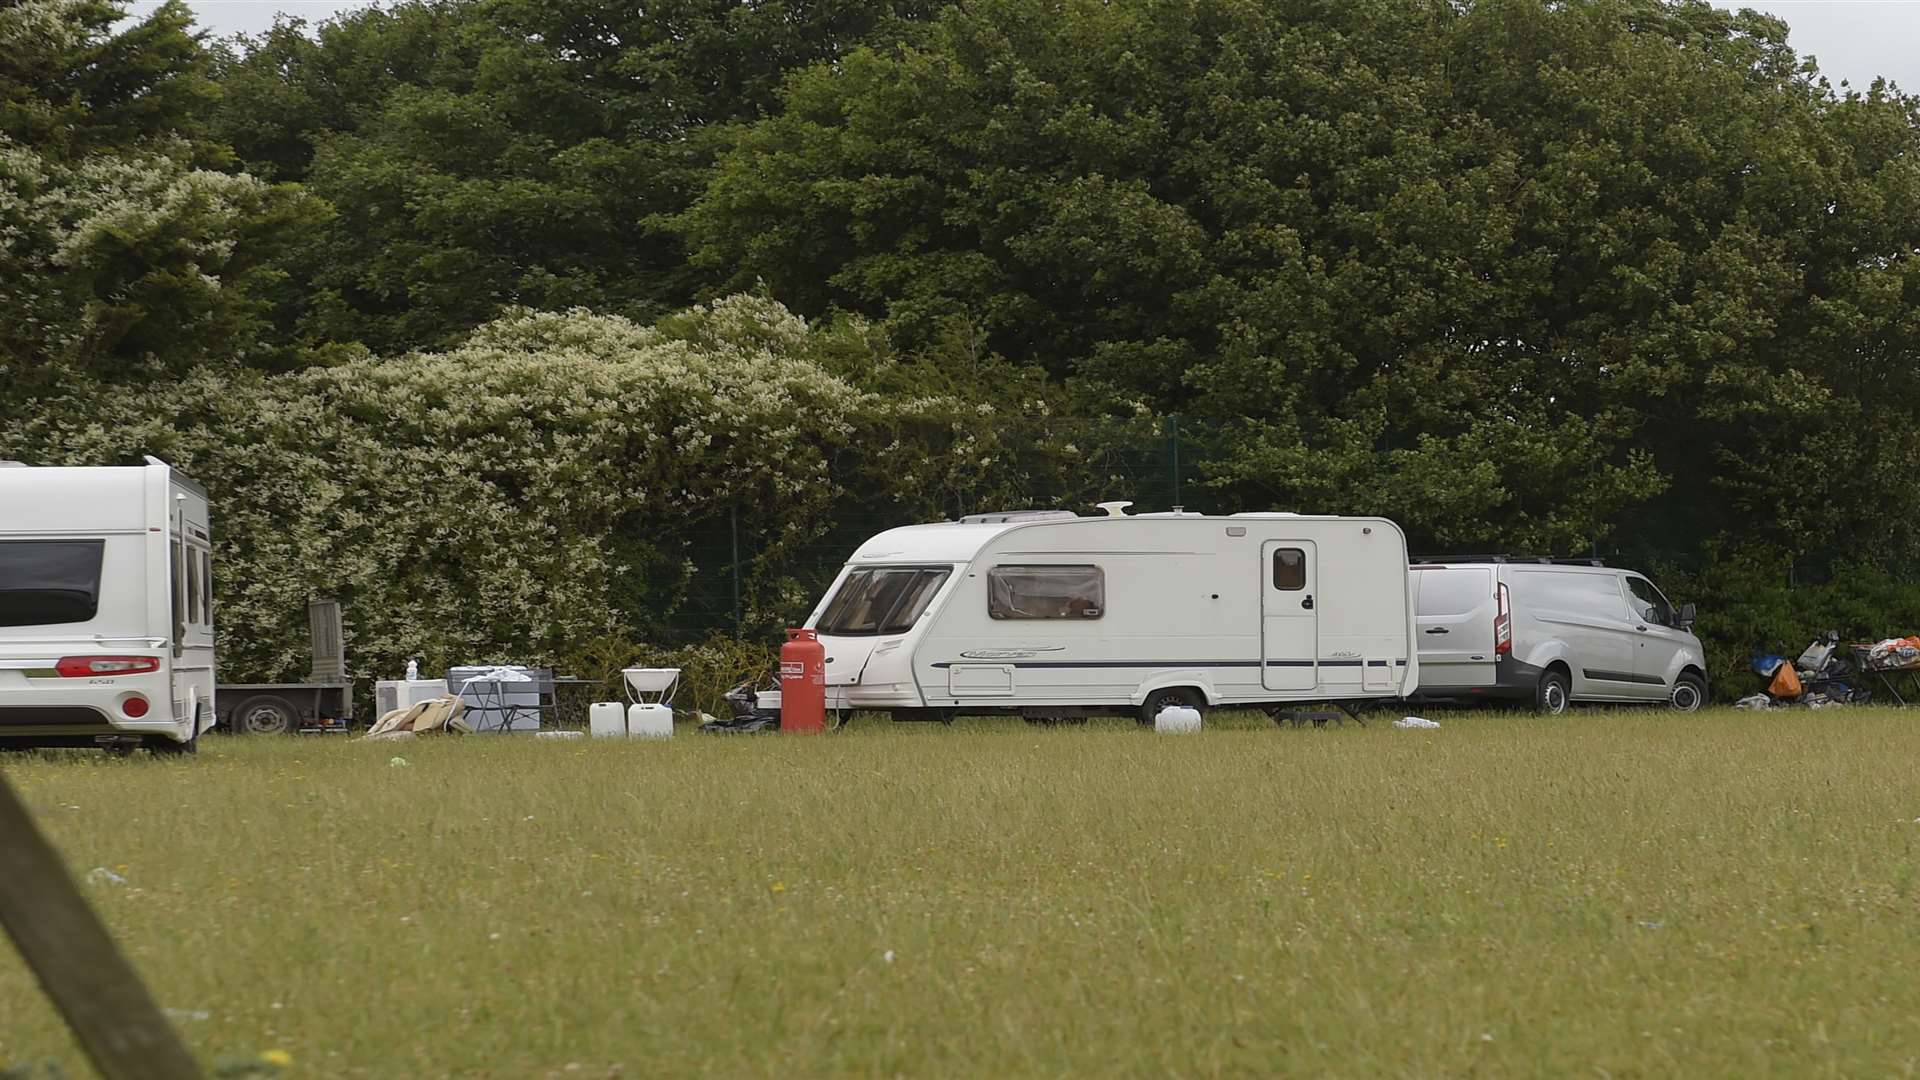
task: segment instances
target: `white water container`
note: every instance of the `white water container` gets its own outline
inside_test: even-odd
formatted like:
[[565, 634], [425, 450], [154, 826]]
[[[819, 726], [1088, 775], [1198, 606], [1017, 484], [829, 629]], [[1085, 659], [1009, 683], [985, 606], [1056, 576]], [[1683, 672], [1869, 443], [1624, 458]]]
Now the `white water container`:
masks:
[[599, 702], [591, 705], [589, 715], [589, 732], [594, 737], [620, 737], [626, 735], [626, 708], [621, 702]]
[[630, 737], [645, 737], [660, 738], [671, 737], [673, 730], [673, 715], [670, 706], [654, 703], [638, 703], [630, 706], [627, 711], [626, 733]]
[[1202, 727], [1202, 717], [1200, 711], [1184, 706], [1169, 706], [1164, 708], [1156, 715], [1154, 725], [1156, 732], [1167, 733], [1188, 733], [1199, 732]]

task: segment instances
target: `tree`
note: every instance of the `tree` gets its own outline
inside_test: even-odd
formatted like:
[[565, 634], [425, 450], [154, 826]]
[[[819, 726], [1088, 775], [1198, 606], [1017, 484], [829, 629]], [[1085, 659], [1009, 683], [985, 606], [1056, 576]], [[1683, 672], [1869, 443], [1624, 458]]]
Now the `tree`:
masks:
[[292, 267], [315, 288], [302, 328], [310, 340], [352, 340], [386, 351], [451, 342], [507, 305], [554, 309], [582, 306], [648, 321], [685, 302], [696, 288], [677, 235], [656, 223], [684, 208], [705, 179], [713, 127], [778, 107], [777, 86], [788, 69], [837, 55], [861, 40], [893, 34], [931, 0], [672, 0], [639, 8], [596, 0], [445, 0], [358, 11], [320, 26], [315, 41], [288, 23], [224, 56], [220, 80], [227, 93], [217, 127], [252, 167], [279, 178], [302, 180], [342, 211]]
[[[126, 17], [126, 4], [112, 0], [5, 0], [0, 3], [0, 136], [56, 160], [75, 160], [95, 151], [118, 149], [158, 140], [196, 139], [202, 134], [204, 109], [218, 94], [208, 81], [208, 60], [191, 30], [191, 11], [181, 0], [168, 0], [144, 19], [116, 32], [114, 25]], [[193, 151], [216, 161], [222, 156], [216, 148], [200, 142]]]
[[0, 411], [31, 415], [35, 398], [74, 379], [138, 382], [179, 376], [198, 366], [276, 366], [287, 359], [284, 317], [286, 274], [273, 263], [281, 249], [325, 220], [326, 207], [302, 192], [217, 169], [231, 154], [204, 138], [203, 110], [213, 92], [184, 5], [168, 2], [146, 19], [116, 30], [123, 6], [91, 0], [25, 0], [0, 6], [0, 304], [10, 315], [0, 327], [0, 381], [9, 387]]
[[[1171, 6], [1136, 0], [990, 0], [945, 11], [916, 47], [868, 48], [790, 78], [783, 111], [743, 127], [682, 224], [695, 260], [731, 287], [758, 280], [808, 314], [840, 307], [879, 319], [909, 349], [955, 318], [976, 322], [993, 350], [1042, 366], [1118, 410], [1174, 410], [1215, 421], [1226, 431], [1212, 477], [1243, 504], [1394, 513], [1423, 541], [1583, 550], [1627, 523], [1685, 547], [1712, 533], [1756, 533], [1791, 549], [1892, 541], [1885, 523], [1920, 507], [1910, 452], [1891, 437], [1915, 420], [1916, 392], [1872, 373], [1910, 369], [1920, 208], [1914, 102], [1881, 89], [1839, 98], [1786, 48], [1784, 23], [1691, 0], [1478, 0], [1200, 0]], [[1793, 510], [1779, 511], [1781, 476], [1793, 476]]]

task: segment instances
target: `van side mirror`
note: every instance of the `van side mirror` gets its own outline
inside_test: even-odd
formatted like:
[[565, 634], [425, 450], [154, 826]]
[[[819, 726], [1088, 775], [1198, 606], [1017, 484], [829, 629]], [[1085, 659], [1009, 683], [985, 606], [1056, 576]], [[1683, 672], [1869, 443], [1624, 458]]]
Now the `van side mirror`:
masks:
[[1691, 631], [1696, 619], [1696, 606], [1692, 603], [1681, 604], [1678, 610], [1677, 625], [1679, 629]]

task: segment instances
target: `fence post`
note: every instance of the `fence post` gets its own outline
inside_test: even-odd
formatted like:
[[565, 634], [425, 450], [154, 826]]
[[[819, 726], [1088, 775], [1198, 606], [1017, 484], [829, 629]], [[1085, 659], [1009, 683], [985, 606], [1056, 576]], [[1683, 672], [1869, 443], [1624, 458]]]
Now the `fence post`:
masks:
[[199, 1080], [201, 1072], [98, 917], [4, 776], [0, 776], [0, 921], [99, 1074], [107, 1080]]

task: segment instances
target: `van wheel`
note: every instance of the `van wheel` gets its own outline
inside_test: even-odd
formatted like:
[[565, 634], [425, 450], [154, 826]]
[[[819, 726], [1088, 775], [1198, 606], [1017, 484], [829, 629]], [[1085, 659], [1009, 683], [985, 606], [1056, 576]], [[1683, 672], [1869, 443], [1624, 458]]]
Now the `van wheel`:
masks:
[[257, 735], [283, 735], [292, 733], [298, 724], [297, 715], [292, 705], [279, 697], [263, 696], [249, 699], [236, 708], [232, 714], [231, 728], [234, 734]]
[[1570, 679], [1565, 671], [1555, 666], [1543, 672], [1536, 690], [1535, 711], [1542, 715], [1560, 715], [1565, 713], [1570, 703]]
[[1676, 681], [1670, 696], [1670, 705], [1676, 712], [1689, 713], [1698, 711], [1704, 703], [1705, 687], [1704, 681], [1699, 676], [1689, 673], [1683, 673]]
[[1159, 712], [1170, 706], [1182, 706], [1194, 709], [1204, 715], [1207, 707], [1204, 698], [1195, 688], [1174, 687], [1154, 691], [1147, 696], [1140, 707], [1139, 722], [1144, 726], [1152, 727]]

